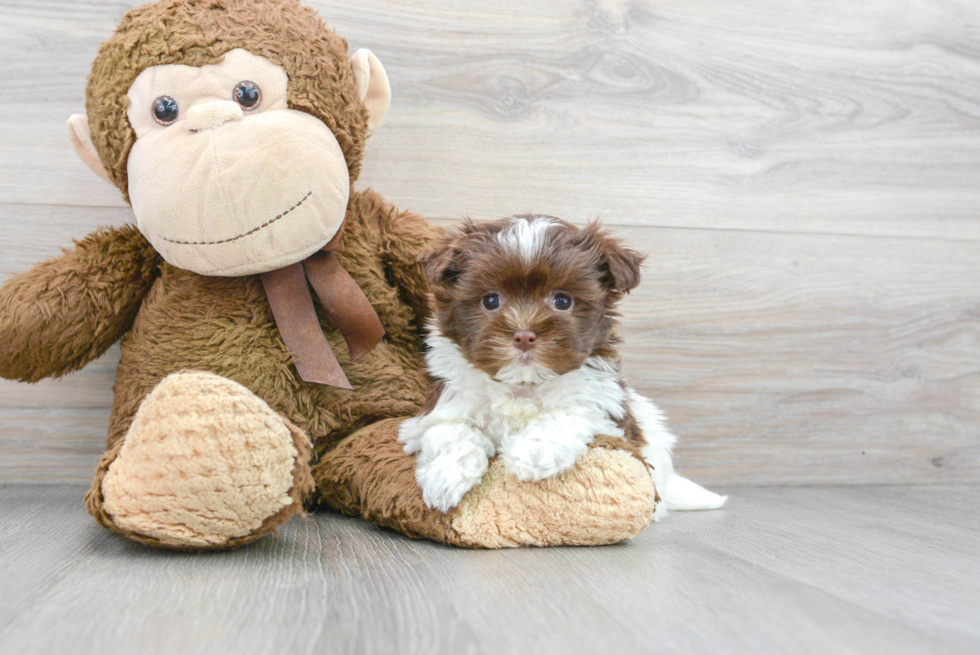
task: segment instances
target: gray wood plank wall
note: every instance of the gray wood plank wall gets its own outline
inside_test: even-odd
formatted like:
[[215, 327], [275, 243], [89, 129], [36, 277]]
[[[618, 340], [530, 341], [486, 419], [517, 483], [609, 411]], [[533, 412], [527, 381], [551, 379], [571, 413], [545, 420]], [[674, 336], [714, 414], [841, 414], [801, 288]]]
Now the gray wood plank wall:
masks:
[[[677, 465], [699, 481], [717, 484], [801, 484], [978, 482], [980, 458], [980, 5], [973, 0], [669, 2], [606, 0], [436, 0], [396, 3], [385, 0], [312, 2], [355, 48], [370, 47], [387, 67], [395, 96], [388, 121], [371, 142], [360, 183], [434, 219], [491, 218], [527, 211], [555, 214], [577, 222], [600, 218], [650, 255], [644, 284], [626, 303], [627, 371], [637, 387], [663, 405], [681, 439]], [[0, 0], [0, 276], [23, 270], [101, 224], [121, 224], [132, 218], [118, 193], [77, 162], [64, 134], [67, 115], [83, 110], [84, 81], [96, 49], [133, 1]], [[0, 381], [0, 482], [86, 482], [104, 441], [116, 350], [78, 374], [32, 386]]]

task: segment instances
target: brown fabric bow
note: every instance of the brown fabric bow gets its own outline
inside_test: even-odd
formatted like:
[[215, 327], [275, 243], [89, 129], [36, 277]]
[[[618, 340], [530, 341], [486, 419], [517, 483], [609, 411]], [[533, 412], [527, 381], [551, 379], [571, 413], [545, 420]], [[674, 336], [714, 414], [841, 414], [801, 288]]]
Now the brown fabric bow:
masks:
[[324, 334], [316, 314], [309, 286], [313, 287], [325, 310], [332, 325], [340, 331], [347, 343], [352, 361], [356, 361], [373, 349], [384, 335], [384, 329], [377, 314], [359, 286], [340, 264], [333, 252], [343, 252], [343, 232], [346, 222], [346, 218], [337, 233], [321, 250], [303, 261], [286, 267], [260, 274], [277, 326], [286, 346], [296, 357], [295, 365], [302, 380], [348, 389], [352, 388]]

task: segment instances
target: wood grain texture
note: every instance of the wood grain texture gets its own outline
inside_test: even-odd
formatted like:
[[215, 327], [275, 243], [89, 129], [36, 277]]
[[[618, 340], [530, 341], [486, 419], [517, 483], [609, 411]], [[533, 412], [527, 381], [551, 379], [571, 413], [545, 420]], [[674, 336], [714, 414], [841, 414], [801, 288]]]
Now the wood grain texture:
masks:
[[735, 484], [868, 483], [980, 480], [980, 249], [975, 242], [950, 243], [939, 241], [660, 229], [622, 230], [630, 241], [650, 253], [645, 283], [627, 300], [625, 369], [640, 390], [664, 407], [682, 441], [676, 459], [678, 466], [697, 478]]
[[[708, 484], [804, 484], [972, 482], [980, 481], [980, 264], [980, 242], [765, 233], [661, 228], [621, 228], [617, 231], [633, 246], [649, 254], [643, 284], [624, 302], [625, 369], [630, 382], [663, 407], [681, 441], [675, 455], [678, 468]], [[10, 481], [82, 482], [88, 479], [104, 438], [117, 353], [116, 349], [78, 374], [30, 386], [0, 380], [0, 479]], [[44, 219], [48, 207], [22, 207]]]
[[[645, 283], [626, 304], [627, 370], [637, 386], [665, 407], [681, 440], [677, 464], [710, 485], [980, 481], [980, 73], [980, 10], [970, 0], [882, 3], [739, 2], [667, 3], [591, 0], [392, 3], [388, 0], [313, 2], [354, 47], [370, 47], [387, 65], [395, 101], [385, 127], [371, 139], [362, 180], [394, 202], [439, 220], [494, 217], [525, 210], [554, 213], [579, 222], [599, 215], [651, 255]], [[102, 224], [120, 224], [132, 218], [118, 193], [78, 163], [65, 137], [65, 118], [83, 108], [84, 79], [95, 50], [133, 1], [0, 0], [0, 251], [0, 279], [26, 268]], [[0, 481], [87, 481], [102, 445], [117, 351], [75, 375], [29, 387], [0, 380]]]
[[[371, 47], [388, 67], [395, 99], [386, 127], [374, 137], [362, 180], [395, 201], [431, 216], [492, 218], [533, 209], [581, 220], [597, 216], [617, 224], [980, 238], [976, 210], [980, 200], [980, 12], [972, 0], [884, 3], [751, 2], [661, 3], [620, 0], [555, 0], [546, 2], [438, 0], [394, 5], [388, 0], [312, 2], [355, 47]], [[122, 206], [118, 192], [87, 173], [66, 142], [64, 124], [68, 114], [83, 110], [83, 90], [89, 62], [124, 10], [142, 2], [3, 0], [0, 27], [0, 113], [7, 128], [0, 135], [0, 202]]]
[[237, 552], [191, 555], [162, 552], [131, 544], [96, 526], [81, 507], [82, 487], [0, 486], [0, 572], [5, 584], [0, 600], [0, 651], [14, 653], [296, 653], [732, 653], [971, 653], [980, 648], [980, 562], [974, 546], [980, 534], [979, 487], [739, 488], [725, 510], [676, 514], [627, 543], [605, 548], [531, 549], [490, 552], [466, 551], [408, 539], [357, 520], [323, 513], [287, 524], [279, 534]]

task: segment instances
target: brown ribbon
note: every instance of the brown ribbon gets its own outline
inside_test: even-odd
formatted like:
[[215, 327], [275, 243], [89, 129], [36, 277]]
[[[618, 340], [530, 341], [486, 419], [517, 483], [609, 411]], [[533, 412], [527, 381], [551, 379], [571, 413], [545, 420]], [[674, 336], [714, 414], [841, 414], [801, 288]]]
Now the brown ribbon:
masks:
[[342, 235], [347, 218], [330, 242], [318, 252], [301, 262], [262, 274], [261, 278], [277, 326], [286, 346], [296, 357], [296, 367], [301, 380], [348, 389], [352, 388], [324, 334], [316, 314], [310, 289], [312, 285], [332, 325], [341, 332], [347, 344], [352, 361], [357, 361], [377, 345], [385, 332], [380, 319], [360, 287], [340, 264], [334, 253], [344, 249]]

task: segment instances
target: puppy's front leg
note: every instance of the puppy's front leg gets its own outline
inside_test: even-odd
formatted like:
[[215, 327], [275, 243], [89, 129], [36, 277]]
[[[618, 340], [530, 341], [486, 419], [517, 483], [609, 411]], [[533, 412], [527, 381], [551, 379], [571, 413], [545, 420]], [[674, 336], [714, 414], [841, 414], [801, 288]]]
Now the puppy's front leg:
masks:
[[422, 490], [424, 502], [431, 508], [446, 512], [457, 505], [466, 493], [478, 484], [488, 469], [488, 459], [496, 453], [493, 444], [481, 431], [462, 421], [432, 424], [421, 435], [416, 472], [416, 478]]
[[[578, 458], [586, 452], [596, 433], [594, 424], [565, 414], [546, 414], [533, 419], [524, 430], [503, 440], [501, 451], [506, 471], [514, 475], [521, 481], [538, 481], [561, 473], [573, 467]], [[614, 434], [616, 429], [613, 425], [613, 432], [605, 431]]]

